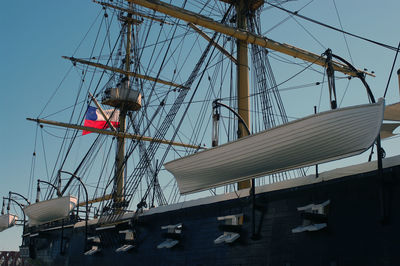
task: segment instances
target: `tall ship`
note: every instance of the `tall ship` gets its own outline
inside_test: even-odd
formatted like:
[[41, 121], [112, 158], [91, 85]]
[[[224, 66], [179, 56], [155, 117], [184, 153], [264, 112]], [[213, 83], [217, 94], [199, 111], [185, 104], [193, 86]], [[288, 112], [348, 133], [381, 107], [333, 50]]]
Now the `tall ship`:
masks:
[[[183, 1], [134, 0], [95, 0], [93, 4], [101, 11], [86, 37], [91, 41], [71, 55], [63, 56], [78, 81], [78, 88], [68, 88], [64, 101], [71, 100], [67, 107], [49, 114], [27, 119], [37, 124], [37, 130], [49, 132], [49, 141], [39, 137], [44, 146], [58, 147], [58, 151], [43, 155], [46, 165], [45, 170], [32, 170], [29, 195], [11, 191], [4, 197], [0, 223], [0, 232], [18, 224], [23, 227], [20, 256], [34, 265], [217, 265], [398, 265], [400, 261], [399, 246], [400, 224], [400, 156], [386, 157], [384, 141], [394, 136], [400, 120], [400, 104], [374, 94], [367, 81], [375, 73], [354, 65], [330, 47], [316, 53], [268, 38], [261, 24], [267, 20], [262, 13], [273, 9], [345, 34], [349, 33], [306, 17], [285, 7], [288, 1], [239, 0]], [[300, 110], [296, 119], [287, 115], [281, 92], [314, 85], [327, 107], [310, 105], [300, 93], [288, 102]], [[363, 88], [354, 104], [342, 105], [343, 82], [359, 83]], [[362, 154], [369, 159], [357, 164], [326, 170], [326, 163]], [[374, 42], [396, 52], [400, 49]], [[305, 107], [313, 111], [300, 111]]]

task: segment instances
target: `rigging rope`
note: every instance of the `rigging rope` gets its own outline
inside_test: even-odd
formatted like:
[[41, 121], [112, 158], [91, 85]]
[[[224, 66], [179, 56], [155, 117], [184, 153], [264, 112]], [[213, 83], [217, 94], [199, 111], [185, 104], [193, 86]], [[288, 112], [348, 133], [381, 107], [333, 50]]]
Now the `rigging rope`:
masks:
[[[151, 142], [148, 148], [144, 154], [140, 159], [138, 164], [131, 175], [127, 177], [126, 182], [125, 191], [131, 194], [126, 195], [126, 201], [129, 202], [135, 192], [137, 188], [140, 184], [145, 171], [147, 171], [147, 167], [154, 156], [157, 149], [160, 143]], [[166, 131], [171, 124], [173, 118], [177, 111], [177, 107], [175, 104], [170, 110], [164, 121], [161, 126], [156, 133], [154, 139], [163, 139], [164, 131]], [[104, 208], [103, 214], [107, 215], [107, 210], [113, 210], [113, 201], [109, 200]], [[106, 222], [115, 220], [123, 213], [117, 212], [106, 218]], [[157, 74], [157, 78], [160, 76], [162, 68], [166, 61], [167, 53], [165, 53], [161, 65]], [[151, 121], [152, 121], [163, 107], [163, 100], [153, 115]], [[182, 100], [179, 96], [183, 96], [188, 90], [183, 88], [175, 102], [178, 102]], [[125, 164], [130, 155], [134, 151], [134, 147], [131, 151], [126, 154], [124, 161]], [[149, 122], [147, 126], [143, 132], [144, 135], [151, 124]], [[172, 38], [169, 44], [168, 43], [167, 52], [170, 48], [173, 40]], [[178, 28], [174, 26], [174, 28], [173, 36]], [[154, 90], [155, 84], [154, 82], [152, 93]], [[123, 206], [123, 209], [125, 209], [129, 206]], [[136, 143], [135, 147], [138, 145]]]
[[[67, 160], [69, 154], [79, 131], [77, 130], [73, 131], [73, 134], [71, 138], [70, 144], [68, 148], [64, 146], [65, 142], [68, 138], [68, 134], [70, 134], [71, 130], [67, 129], [65, 133], [63, 141], [61, 145], [59, 154], [54, 165], [52, 174], [53, 178], [52, 183], [55, 184], [57, 183], [57, 179], [59, 175], [54, 175], [57, 168], [61, 170]], [[75, 107], [80, 103], [78, 100], [81, 91], [84, 84], [87, 71], [88, 67], [86, 67], [86, 71], [82, 71], [83, 78], [81, 79], [81, 83], [75, 101], [72, 114], [71, 114], [69, 122], [71, 123], [75, 111]], [[53, 192], [54, 194], [54, 189], [51, 187], [47, 189], [45, 198], [47, 199], [51, 198]], [[97, 41], [101, 27], [105, 19], [103, 19], [97, 33], [95, 44], [93, 45], [91, 55], [91, 59], [94, 52], [95, 45]], [[80, 165], [76, 170], [74, 174], [77, 174], [80, 166], [82, 166], [87, 155], [86, 155]], [[60, 167], [57, 167], [60, 158], [65, 158], [60, 163]], [[82, 123], [84, 116], [77, 119]], [[101, 78], [100, 78], [96, 88], [97, 89], [100, 84]], [[64, 148], [65, 155], [62, 155], [62, 151]], [[80, 113], [83, 114], [83, 105]], [[103, 71], [101, 77], [103, 77], [105, 71]], [[103, 43], [102, 50], [103, 50], [105, 41]], [[73, 68], [71, 66], [70, 70]], [[91, 81], [93, 81], [93, 76]], [[53, 95], [54, 96], [55, 92]], [[108, 28], [109, 31], [109, 27]]]
[[[189, 91], [189, 89], [198, 75], [205, 59], [212, 45], [210, 41], [206, 48], [203, 52], [194, 69], [187, 80], [184, 85], [185, 88], [180, 90], [179, 94], [161, 125], [156, 132], [154, 138], [157, 139], [163, 139], [179, 110], [185, 98]], [[145, 172], [150, 162], [153, 158], [160, 145], [160, 142], [151, 142], [145, 153], [145, 156], [141, 157], [137, 166], [131, 175], [127, 178], [126, 187], [126, 192], [131, 195], [127, 195], [126, 200], [128, 203], [136, 191]], [[184, 112], [172, 137], [170, 141], [174, 141], [175, 138], [189, 107], [188, 105]], [[105, 217], [105, 222], [112, 222], [119, 218], [122, 212], [117, 212], [108, 217]], [[162, 165], [171, 147], [169, 144], [159, 165]], [[192, 100], [201, 82], [199, 82], [192, 95], [190, 100]], [[112, 209], [112, 201], [109, 201], [107, 205], [108, 209]], [[224, 16], [223, 21], [225, 20], [231, 9], [231, 6]], [[214, 33], [212, 40], [214, 41], [218, 34]], [[138, 209], [142, 204], [144, 199], [138, 205]], [[201, 73], [203, 78], [205, 72]], [[124, 206], [124, 210], [129, 206]], [[210, 56], [209, 61], [212, 60]]]
[[391, 70], [389, 76], [387, 83], [387, 85], [385, 89], [384, 96], [383, 95], [384, 99], [386, 97], [386, 93], [387, 93], [391, 78], [394, 68], [396, 62], [400, 47], [400, 42], [399, 42], [395, 57], [393, 62]]
[[41, 131], [41, 136], [42, 146], [44, 159], [46, 172], [47, 176], [46, 175], [47, 179], [45, 180], [50, 181], [49, 178], [50, 178], [49, 173], [48, 167], [47, 158], [45, 150], [43, 135], [43, 131]]
[[28, 191], [28, 197], [26, 198], [30, 199], [32, 195], [31, 195], [33, 188], [34, 177], [35, 173], [36, 159], [36, 154], [37, 136], [38, 132], [39, 124], [37, 124], [35, 132], [34, 148], [32, 156], [31, 165], [29, 182]]
[[[276, 28], [281, 25], [288, 20], [294, 16], [292, 15], [289, 16], [276, 24], [276, 25], [273, 26], [268, 30], [262, 33], [262, 35], [266, 35], [267, 34]], [[302, 7], [295, 12], [297, 12], [301, 11], [303, 9], [313, 2], [315, 0], [312, 0], [310, 1]], [[281, 2], [280, 5], [281, 5], [286, 2], [289, 2], [287, 1], [283, 2]], [[273, 8], [272, 6], [271, 8]]]
[[[343, 36], [346, 46], [347, 50], [348, 51], [351, 63], [354, 64], [350, 51], [350, 50], [347, 40], [346, 36], [343, 32]], [[334, 0], [332, 0], [334, 5], [335, 9], [338, 19], [342, 32], [343, 30], [343, 28], [341, 20], [339, 14], [336, 4], [336, 1]]]
[[298, 11], [294, 12], [269, 2], [265, 2], [265, 3], [283, 11], [311, 22], [322, 26], [331, 29], [342, 33], [356, 38], [360, 39], [391, 50], [398, 51], [398, 48], [382, 43], [354, 34], [351, 33], [337, 28], [324, 23], [318, 21], [299, 14], [298, 15]]

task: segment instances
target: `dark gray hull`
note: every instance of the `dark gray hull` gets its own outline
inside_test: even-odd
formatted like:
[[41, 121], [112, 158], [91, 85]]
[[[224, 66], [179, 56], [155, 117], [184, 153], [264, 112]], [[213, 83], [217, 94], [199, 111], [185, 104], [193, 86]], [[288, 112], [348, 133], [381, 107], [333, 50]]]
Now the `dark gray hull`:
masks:
[[[287, 265], [400, 265], [400, 208], [400, 165], [385, 168], [381, 176], [375, 171], [347, 176], [317, 183], [256, 194], [256, 206], [254, 224], [252, 217], [253, 204], [249, 197], [238, 198], [142, 216], [135, 222], [122, 223], [113, 228], [99, 231], [93, 226], [89, 227], [89, 235], [98, 235], [101, 240], [101, 251], [89, 256], [83, 254], [85, 238], [85, 227], [57, 229], [39, 233], [36, 237], [25, 235], [25, 252], [41, 264], [60, 265]], [[292, 229], [302, 224], [303, 218], [297, 207], [320, 202], [331, 201], [326, 210], [326, 228], [312, 232], [293, 233]], [[237, 228], [241, 238], [230, 244], [214, 244], [214, 240], [223, 233], [217, 217], [244, 213], [243, 224]], [[183, 228], [179, 244], [169, 249], [158, 249], [157, 246], [165, 240], [161, 226], [169, 225], [182, 223]], [[118, 232], [130, 228], [136, 231], [135, 247], [127, 252], [115, 252], [124, 242], [124, 235]]]

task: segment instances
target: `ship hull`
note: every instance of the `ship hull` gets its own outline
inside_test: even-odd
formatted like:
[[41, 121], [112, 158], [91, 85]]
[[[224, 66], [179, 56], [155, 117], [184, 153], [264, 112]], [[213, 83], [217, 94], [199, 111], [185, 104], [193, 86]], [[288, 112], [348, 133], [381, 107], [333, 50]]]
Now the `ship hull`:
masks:
[[[101, 251], [91, 255], [84, 255], [85, 226], [78, 226], [52, 230], [41, 233], [35, 237], [25, 236], [24, 241], [27, 246], [30, 242], [30, 255], [42, 264], [55, 265], [133, 265], [398, 265], [400, 258], [398, 247], [400, 212], [397, 207], [400, 202], [400, 167], [397, 162], [394, 166], [385, 167], [381, 173], [376, 170], [370, 170], [371, 164], [360, 166], [360, 173], [343, 175], [347, 170], [343, 170], [340, 177], [325, 175], [325, 179], [317, 181], [303, 179], [302, 184], [293, 186], [281, 184], [257, 193], [254, 206], [251, 197], [247, 196], [179, 208], [142, 215], [136, 222], [128, 221], [111, 228], [99, 230], [93, 225], [89, 227], [89, 235], [98, 235], [101, 240]], [[298, 208], [312, 204], [318, 204], [329, 201], [324, 213], [327, 226], [320, 230], [295, 233], [292, 230], [304, 224], [304, 217]], [[220, 217], [243, 213], [243, 222], [239, 231], [240, 237], [232, 243], [215, 244], [214, 240], [222, 234]], [[165, 240], [161, 226], [178, 224], [182, 222], [182, 233], [178, 244], [170, 249], [156, 247]], [[135, 247], [125, 253], [114, 251], [122, 245], [124, 237], [119, 232], [133, 227], [136, 232]]]

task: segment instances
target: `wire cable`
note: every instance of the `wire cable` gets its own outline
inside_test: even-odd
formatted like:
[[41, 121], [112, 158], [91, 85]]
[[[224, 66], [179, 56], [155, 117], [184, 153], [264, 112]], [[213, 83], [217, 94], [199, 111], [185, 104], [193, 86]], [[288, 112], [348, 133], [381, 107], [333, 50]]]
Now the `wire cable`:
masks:
[[400, 42], [399, 42], [395, 57], [393, 62], [392, 66], [388, 80], [385, 90], [384, 95], [383, 97], [385, 98], [387, 93], [391, 78], [394, 68], [397, 58], [400, 46]]
[[354, 34], [351, 33], [337, 28], [324, 23], [318, 21], [299, 14], [297, 13], [299, 12], [294, 12], [279, 6], [273, 4], [269, 2], [265, 2], [268, 4], [274, 7], [283, 11], [311, 22], [322, 26], [331, 29], [345, 34], [356, 38], [360, 39], [391, 50], [398, 51], [399, 48], [396, 49], [395, 47], [382, 43]]

